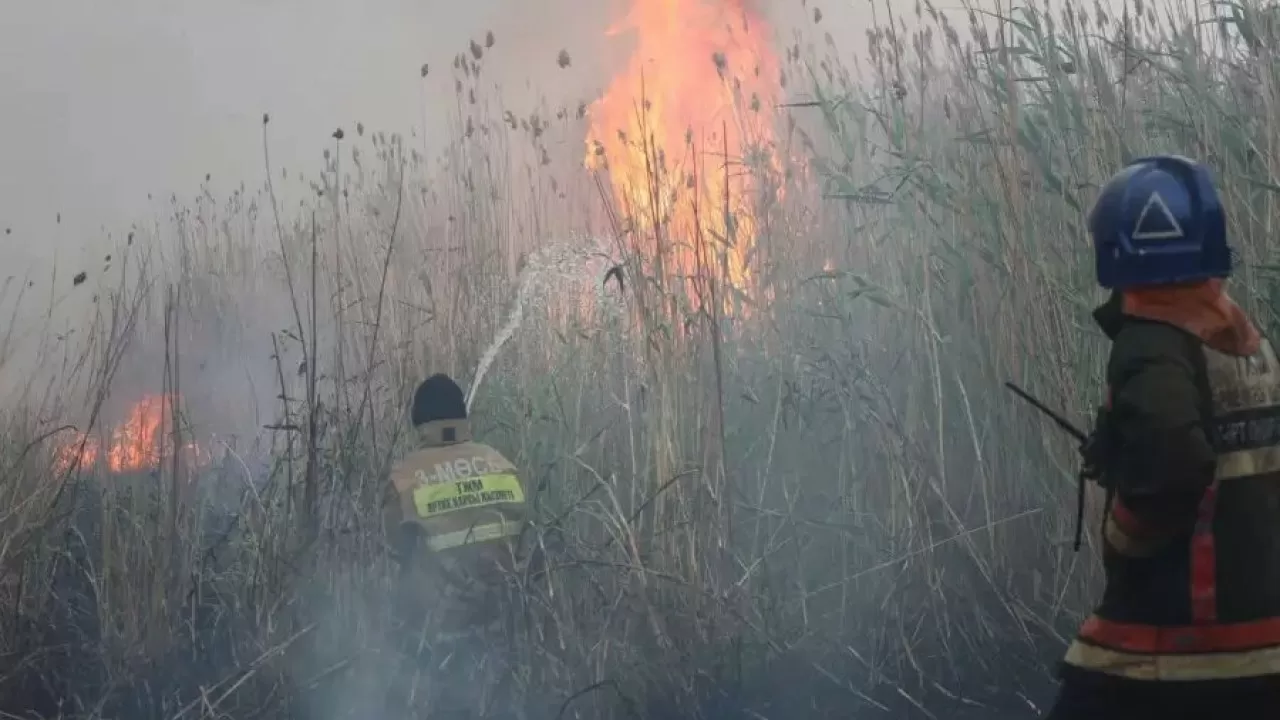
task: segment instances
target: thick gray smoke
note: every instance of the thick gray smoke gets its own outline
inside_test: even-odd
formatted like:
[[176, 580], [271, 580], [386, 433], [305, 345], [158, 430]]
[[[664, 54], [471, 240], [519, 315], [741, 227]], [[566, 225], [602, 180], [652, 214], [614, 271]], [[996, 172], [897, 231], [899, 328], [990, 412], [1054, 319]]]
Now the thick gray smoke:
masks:
[[[607, 67], [627, 50], [607, 41], [604, 31], [619, 11], [620, 0], [584, 4], [568, 0], [532, 3], [497, 0], [470, 2], [239, 0], [212, 4], [185, 0], [124, 0], [107, 4], [83, 0], [54, 3], [15, 4], [0, 11], [0, 93], [7, 99], [0, 123], [0, 156], [6, 160], [0, 179], [0, 282], [14, 278], [0, 295], [7, 315], [16, 289], [30, 284], [19, 322], [44, 322], [53, 303], [60, 319], [79, 319], [89, 311], [91, 293], [70, 294], [72, 276], [82, 271], [101, 276], [102, 258], [115, 251], [135, 223], [146, 226], [173, 213], [172, 199], [184, 205], [205, 194], [224, 200], [243, 185], [260, 188], [264, 179], [261, 117], [272, 115], [272, 165], [296, 181], [275, 180], [287, 216], [323, 167], [322, 152], [334, 127], [360, 124], [413, 139], [411, 145], [431, 156], [448, 142], [448, 125], [457, 106], [449, 63], [471, 40], [492, 32], [500, 43], [486, 60], [486, 74], [511, 107], [532, 106], [538, 97], [578, 99], [600, 84]], [[586, 61], [565, 70], [555, 63], [561, 49]], [[5, 375], [20, 372], [6, 362]], [[52, 288], [55, 267], [62, 273]]]
[[[280, 264], [274, 202], [297, 259], [308, 236], [300, 202], [316, 203], [311, 184], [325, 170], [335, 128], [363, 128], [403, 137], [406, 148], [431, 158], [457, 137], [460, 109], [451, 61], [473, 41], [492, 33], [497, 43], [485, 53], [483, 86], [514, 110], [591, 101], [631, 49], [627, 38], [607, 35], [631, 0], [221, 0], [48, 0], [11, 4], [0, 12], [0, 159], [0, 410], [33, 403], [73, 365], [77, 350], [97, 346], [84, 328], [129, 307], [140, 276], [155, 281], [139, 308], [145, 320], [121, 360], [101, 420], [117, 421], [138, 396], [164, 390], [167, 354], [176, 338], [184, 402], [214, 451], [233, 450], [248, 458], [244, 444], [278, 419], [282, 395], [296, 397], [305, 376], [300, 349], [287, 338], [298, 316]], [[371, 716], [395, 662], [388, 638], [371, 636], [361, 617], [378, 617], [384, 589], [366, 581], [378, 573], [360, 562], [372, 554], [328, 557], [300, 587], [286, 589], [323, 619], [306, 639], [326, 649], [290, 662], [299, 684], [355, 666], [334, 685], [345, 706], [315, 701], [313, 720]], [[872, 22], [915, 24], [915, 2], [851, 3], [808, 0], [757, 0], [783, 46], [799, 41], [849, 59], [863, 54]], [[482, 402], [502, 379], [501, 341], [481, 367], [457, 367], [459, 377], [473, 376]], [[520, 295], [516, 291], [454, 312], [465, 323], [504, 312]], [[320, 288], [319, 346], [329, 353], [334, 288]], [[441, 217], [405, 217], [400, 231], [425, 236], [447, 224]], [[397, 281], [406, 285], [429, 265], [420, 256], [396, 265]], [[583, 153], [580, 137], [565, 137], [548, 152], [576, 160]], [[265, 193], [263, 116], [267, 114], [273, 195]], [[80, 425], [88, 412], [71, 394], [58, 412]], [[186, 252], [202, 252], [201, 278], [181, 272]], [[180, 301], [165, 334], [165, 299], [172, 290]], [[463, 684], [466, 668], [454, 666], [437, 679]], [[411, 326], [419, 309], [400, 304], [402, 328]], [[387, 229], [387, 211], [377, 223], [362, 217], [372, 236]], [[255, 227], [225, 228], [221, 220], [251, 217]], [[218, 209], [237, 201], [258, 206], [221, 215]], [[516, 319], [510, 332], [537, 333], [533, 323]], [[250, 244], [230, 249], [218, 241], [231, 235]], [[401, 400], [389, 391], [375, 400], [390, 408]], [[251, 484], [262, 472], [246, 464], [242, 473]], [[383, 239], [359, 239], [377, 255]], [[406, 376], [432, 364], [418, 356]], [[325, 257], [339, 244], [325, 234]], [[418, 177], [414, 189], [431, 185], [432, 177]], [[380, 258], [358, 258], [376, 271]], [[598, 289], [598, 273], [583, 276]], [[350, 597], [326, 592], [350, 587]]]

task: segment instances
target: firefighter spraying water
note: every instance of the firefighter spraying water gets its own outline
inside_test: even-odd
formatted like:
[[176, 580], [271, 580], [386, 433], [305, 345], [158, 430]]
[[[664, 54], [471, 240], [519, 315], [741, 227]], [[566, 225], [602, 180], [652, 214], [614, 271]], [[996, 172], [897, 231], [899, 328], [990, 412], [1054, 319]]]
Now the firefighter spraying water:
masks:
[[1185, 157], [1159, 156], [1135, 161], [1106, 183], [1089, 217], [1099, 284], [1113, 293], [1094, 318], [1112, 343], [1106, 371], [1107, 394], [1085, 463], [1108, 494], [1102, 535], [1106, 586], [1102, 601], [1071, 644], [1063, 664], [1061, 689], [1048, 720], [1218, 718], [1234, 720], [1272, 718], [1280, 711], [1280, 368], [1273, 347], [1223, 289], [1232, 265], [1223, 207], [1208, 170]]
[[[514, 465], [496, 450], [473, 439], [463, 391], [450, 377], [437, 373], [421, 384], [414, 395], [411, 416], [418, 438], [416, 448], [393, 466], [384, 502], [384, 521], [390, 544], [401, 566], [397, 603], [407, 655], [425, 660], [418, 667], [437, 666], [464, 647], [484, 645], [503, 623], [503, 596], [507, 578], [523, 564], [519, 544], [527, 518], [525, 488]], [[440, 708], [483, 715], [483, 699], [464, 691], [481, 683], [458, 683], [457, 693], [438, 693], [431, 703]]]

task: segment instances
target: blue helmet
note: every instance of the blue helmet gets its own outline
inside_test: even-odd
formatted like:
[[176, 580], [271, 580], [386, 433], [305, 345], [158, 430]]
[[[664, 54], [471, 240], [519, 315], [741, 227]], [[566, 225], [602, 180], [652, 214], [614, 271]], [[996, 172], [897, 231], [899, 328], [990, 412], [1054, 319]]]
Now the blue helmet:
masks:
[[1095, 250], [1097, 279], [1100, 286], [1111, 289], [1192, 281], [1230, 275], [1232, 262], [1231, 251], [1227, 243], [1224, 210], [1210, 173], [1203, 165], [1184, 157], [1166, 155], [1142, 158], [1133, 161], [1105, 184], [1087, 219]]

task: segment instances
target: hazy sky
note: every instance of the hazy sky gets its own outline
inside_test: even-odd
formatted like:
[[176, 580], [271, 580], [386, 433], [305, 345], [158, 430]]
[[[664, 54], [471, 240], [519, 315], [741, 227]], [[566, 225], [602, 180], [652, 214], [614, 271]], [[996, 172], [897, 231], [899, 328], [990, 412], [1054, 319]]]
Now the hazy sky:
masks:
[[[206, 172], [213, 174], [215, 194], [224, 194], [243, 180], [254, 187], [262, 182], [261, 115], [270, 112], [273, 164], [311, 173], [318, 170], [327, 138], [335, 127], [362, 121], [370, 129], [408, 132], [423, 123], [423, 104], [453, 99], [448, 63], [469, 41], [492, 29], [499, 41], [485, 69], [513, 86], [539, 66], [552, 69], [561, 46], [580, 56], [599, 43], [617, 4], [610, 0], [108, 0], [43, 0], [8, 4], [0, 17], [0, 227], [12, 227], [13, 236], [0, 235], [0, 262], [6, 275], [26, 261], [49, 259], [53, 247], [69, 251], [100, 235], [102, 224], [119, 231], [140, 214], [148, 217], [147, 194], [193, 196]], [[556, 76], [563, 83], [598, 82], [573, 71]], [[418, 71], [423, 62], [435, 68], [424, 87]], [[427, 107], [426, 121], [439, 124], [446, 115]]]
[[[261, 116], [270, 112], [273, 165], [314, 176], [333, 128], [362, 121], [369, 129], [408, 132], [428, 121], [428, 137], [440, 137], [453, 97], [449, 61], [473, 39], [493, 30], [498, 44], [486, 59], [486, 75], [515, 90], [531, 83], [552, 98], [589, 99], [629, 49], [625, 38], [607, 38], [605, 30], [620, 19], [630, 0], [43, 0], [14, 2], [0, 10], [0, 230], [12, 227], [13, 235], [0, 234], [0, 278], [48, 266], [55, 253], [68, 260], [101, 240], [103, 225], [120, 235], [131, 221], [154, 218], [172, 192], [191, 199], [209, 172], [215, 196], [224, 197], [242, 181], [255, 188], [262, 183]], [[863, 48], [870, 5], [864, 0], [755, 0], [775, 22], [785, 19], [810, 25], [814, 8], [822, 6], [825, 19], [815, 38], [829, 31], [851, 54]], [[562, 47], [575, 59], [567, 72], [554, 66]], [[424, 62], [435, 68], [424, 85], [417, 71]], [[891, 0], [908, 14], [916, 0]], [[504, 95], [519, 110], [518, 90]], [[790, 39], [791, 31], [781, 26], [777, 34]]]
[[[186, 205], [208, 172], [214, 197], [225, 198], [242, 183], [256, 190], [264, 180], [261, 115], [269, 112], [273, 166], [289, 169], [291, 178], [316, 176], [334, 127], [352, 128], [358, 120], [371, 130], [408, 133], [427, 122], [427, 137], [443, 145], [454, 98], [450, 61], [473, 40], [493, 31], [497, 46], [486, 54], [485, 77], [503, 86], [503, 101], [519, 115], [531, 111], [534, 93], [557, 103], [594, 99], [631, 50], [629, 37], [609, 37], [605, 30], [619, 22], [632, 0], [28, 0], [8, 0], [0, 11], [0, 292], [6, 277], [31, 275], [42, 281], [58, 258], [62, 277], [97, 264], [106, 249], [104, 228], [120, 238], [134, 220], [144, 223], [167, 214], [167, 200], [173, 192]], [[779, 36], [789, 43], [797, 26], [812, 30], [808, 37], [821, 47], [827, 33], [846, 58], [863, 51], [872, 8], [891, 2], [897, 15], [910, 17], [917, 0], [747, 0], [763, 10]], [[567, 71], [555, 63], [562, 48], [574, 59]], [[956, 24], [964, 26], [960, 1], [937, 6], [960, 13]], [[418, 72], [424, 62], [433, 68], [425, 83]], [[27, 300], [27, 311], [39, 314], [45, 307]], [[812, 17], [820, 7], [823, 20], [816, 29]], [[66, 295], [73, 289], [61, 279], [57, 287]], [[82, 305], [59, 311], [74, 317]], [[1125, 0], [1103, 0], [1112, 7]]]

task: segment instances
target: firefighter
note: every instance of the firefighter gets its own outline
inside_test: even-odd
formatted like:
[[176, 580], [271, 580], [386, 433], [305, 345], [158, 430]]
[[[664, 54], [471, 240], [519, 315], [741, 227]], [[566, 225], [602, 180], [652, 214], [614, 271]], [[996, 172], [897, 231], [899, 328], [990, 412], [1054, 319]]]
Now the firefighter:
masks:
[[[514, 465], [495, 449], [473, 440], [463, 391], [448, 375], [435, 374], [421, 384], [414, 395], [410, 419], [417, 433], [417, 448], [393, 466], [384, 504], [384, 521], [393, 553], [401, 568], [396, 612], [406, 627], [400, 639], [414, 646], [405, 648], [413, 657], [450, 656], [461, 646], [487, 646], [494, 638], [484, 636], [500, 627], [506, 579], [519, 568], [518, 546], [527, 518], [526, 491]], [[456, 690], [479, 694], [478, 684], [455, 678]], [[472, 697], [467, 700], [482, 705], [484, 698]]]
[[1107, 395], [1091, 445], [1107, 496], [1103, 527], [1104, 597], [1068, 649], [1061, 673], [1062, 684], [1049, 720], [1216, 718], [1242, 720], [1280, 717], [1280, 369], [1274, 349], [1223, 288], [1232, 266], [1222, 203], [1207, 169], [1191, 160], [1173, 155], [1137, 159], [1103, 187], [1089, 218], [1099, 284], [1112, 294], [1093, 316], [1112, 344], [1106, 372]]

